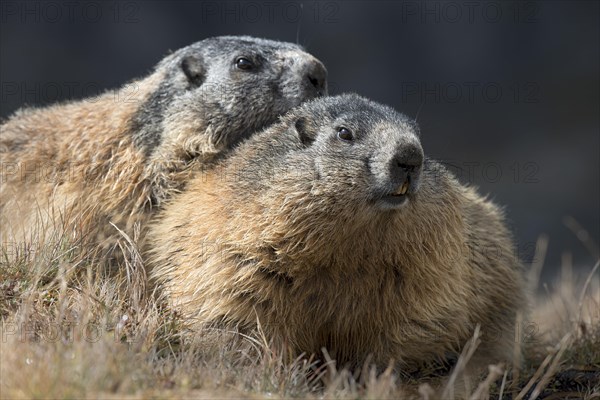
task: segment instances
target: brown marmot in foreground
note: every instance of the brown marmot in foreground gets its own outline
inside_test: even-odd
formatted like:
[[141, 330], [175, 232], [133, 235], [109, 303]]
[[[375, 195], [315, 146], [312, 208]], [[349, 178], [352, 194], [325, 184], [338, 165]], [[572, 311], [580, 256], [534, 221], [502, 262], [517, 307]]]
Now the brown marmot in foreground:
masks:
[[484, 363], [510, 359], [513, 352], [515, 317], [524, 300], [520, 263], [515, 259], [510, 236], [499, 208], [456, 180], [441, 164], [424, 158], [415, 123], [394, 110], [354, 95], [343, 95], [312, 100], [286, 114], [281, 121], [250, 138], [213, 169], [189, 182], [186, 192], [175, 196], [150, 226], [148, 240], [152, 275], [193, 328], [222, 327], [252, 330], [259, 325], [269, 339], [286, 343], [298, 352], [319, 353], [324, 347], [339, 364], [360, 366], [370, 354], [372, 362], [384, 369], [392, 359], [404, 370], [456, 356], [479, 324], [483, 335], [478, 355]]
[[0, 240], [5, 245], [31, 242], [37, 244], [47, 239], [59, 240], [63, 233], [111, 249], [120, 235], [114, 225], [131, 236], [133, 225], [146, 219], [149, 213], [181, 188], [193, 172], [195, 164], [211, 162], [244, 138], [275, 121], [282, 113], [308, 99], [326, 94], [326, 70], [322, 63], [297, 45], [249, 37], [216, 37], [201, 41], [179, 50], [163, 59], [148, 77], [132, 82], [115, 92], [88, 99], [36, 109], [22, 109], [0, 126], [0, 155], [2, 162], [0, 196]]

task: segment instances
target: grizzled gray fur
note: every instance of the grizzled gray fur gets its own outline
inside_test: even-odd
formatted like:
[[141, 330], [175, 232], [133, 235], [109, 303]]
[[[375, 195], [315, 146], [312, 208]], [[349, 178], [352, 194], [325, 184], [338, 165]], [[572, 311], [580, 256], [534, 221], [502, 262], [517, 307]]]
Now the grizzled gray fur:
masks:
[[149, 156], [151, 168], [155, 169], [155, 176], [162, 180], [155, 195], [155, 201], [159, 202], [168, 195], [162, 193], [163, 185], [168, 185], [168, 179], [162, 179], [174, 169], [178, 170], [190, 159], [200, 156], [206, 161], [222, 154], [234, 145], [254, 132], [272, 123], [282, 114], [305, 100], [327, 94], [326, 69], [320, 61], [304, 51], [299, 45], [249, 37], [224, 36], [206, 39], [179, 50], [162, 60], [156, 68], [157, 72], [164, 71], [165, 77], [159, 87], [142, 106], [132, 122], [132, 130], [136, 144]]

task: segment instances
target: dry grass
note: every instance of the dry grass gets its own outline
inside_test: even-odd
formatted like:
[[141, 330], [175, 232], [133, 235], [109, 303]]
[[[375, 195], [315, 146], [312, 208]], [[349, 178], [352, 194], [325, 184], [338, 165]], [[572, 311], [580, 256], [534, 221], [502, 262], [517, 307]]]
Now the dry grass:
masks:
[[[525, 340], [517, 345], [516, 351], [523, 350], [523, 363], [515, 366], [492, 365], [487, 376], [475, 379], [464, 374], [470, 357], [478, 342], [478, 331], [467, 345], [452, 375], [444, 379], [417, 380], [399, 377], [391, 368], [378, 375], [367, 364], [359, 373], [335, 369], [335, 362], [326, 357], [323, 363], [311, 358], [292, 358], [289, 352], [273, 347], [258, 333], [253, 337], [241, 337], [233, 332], [212, 331], [193, 334], [184, 330], [177, 315], [168, 311], [147, 287], [145, 271], [133, 240], [125, 238], [121, 244], [128, 257], [117, 271], [102, 270], [79, 250], [78, 245], [58, 240], [31, 253], [4, 255], [0, 265], [0, 311], [2, 336], [0, 346], [0, 398], [248, 398], [427, 399], [465, 398], [476, 399], [496, 398], [531, 399], [600, 398], [600, 280], [596, 270], [582, 281], [572, 275], [568, 257], [564, 259], [563, 276], [559, 284], [536, 299], [531, 316], [523, 317]], [[546, 241], [542, 238], [538, 244], [538, 262], [531, 268], [534, 284], [541, 268]]]

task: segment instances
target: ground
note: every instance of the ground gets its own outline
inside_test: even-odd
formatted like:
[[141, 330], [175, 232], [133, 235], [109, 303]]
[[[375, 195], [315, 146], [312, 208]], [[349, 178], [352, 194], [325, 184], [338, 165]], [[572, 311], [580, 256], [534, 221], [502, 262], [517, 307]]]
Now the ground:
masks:
[[[50, 245], [22, 248], [3, 246], [0, 264], [0, 316], [1, 320], [0, 367], [0, 398], [97, 398], [120, 399], [173, 398], [222, 398], [408, 399], [495, 398], [600, 399], [600, 282], [597, 262], [591, 274], [575, 277], [566, 259], [561, 278], [554, 286], [545, 288], [533, 301], [531, 313], [519, 321], [526, 339], [515, 344], [522, 352], [522, 364], [490, 366], [488, 375], [469, 380], [460, 372], [477, 342], [476, 334], [465, 350], [451, 377], [424, 380], [410, 379], [388, 370], [378, 375], [366, 364], [361, 373], [338, 369], [332, 360], [301, 357], [294, 359], [285, 351], [277, 350], [259, 334], [234, 340], [232, 332], [209, 332], [193, 335], [183, 328], [180, 318], [155, 296], [147, 282], [141, 257], [132, 242], [124, 239], [122, 247], [128, 257], [117, 271], [102, 270], [93, 259], [82, 257], [78, 244], [61, 241]], [[536, 287], [547, 242], [542, 236], [538, 243], [536, 262], [527, 268], [532, 287]]]

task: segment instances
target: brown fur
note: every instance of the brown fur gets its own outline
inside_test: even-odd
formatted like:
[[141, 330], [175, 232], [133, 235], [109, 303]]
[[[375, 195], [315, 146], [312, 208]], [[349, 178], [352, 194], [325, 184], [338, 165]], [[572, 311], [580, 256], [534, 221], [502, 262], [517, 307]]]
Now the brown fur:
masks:
[[[94, 99], [39, 109], [21, 111], [1, 126], [2, 182], [0, 190], [0, 210], [2, 242], [24, 243], [58, 239], [65, 233], [71, 240], [87, 235], [86, 239], [100, 244], [110, 236], [118, 235], [117, 231], [108, 224], [108, 220], [128, 231], [144, 217], [150, 194], [150, 187], [144, 173], [144, 155], [132, 145], [130, 136], [126, 134], [131, 116], [148, 95], [157, 87], [161, 77], [154, 75], [136, 84], [141, 90], [131, 99], [130, 91], [105, 94]], [[116, 100], [124, 96], [131, 101], [121, 103]]]

